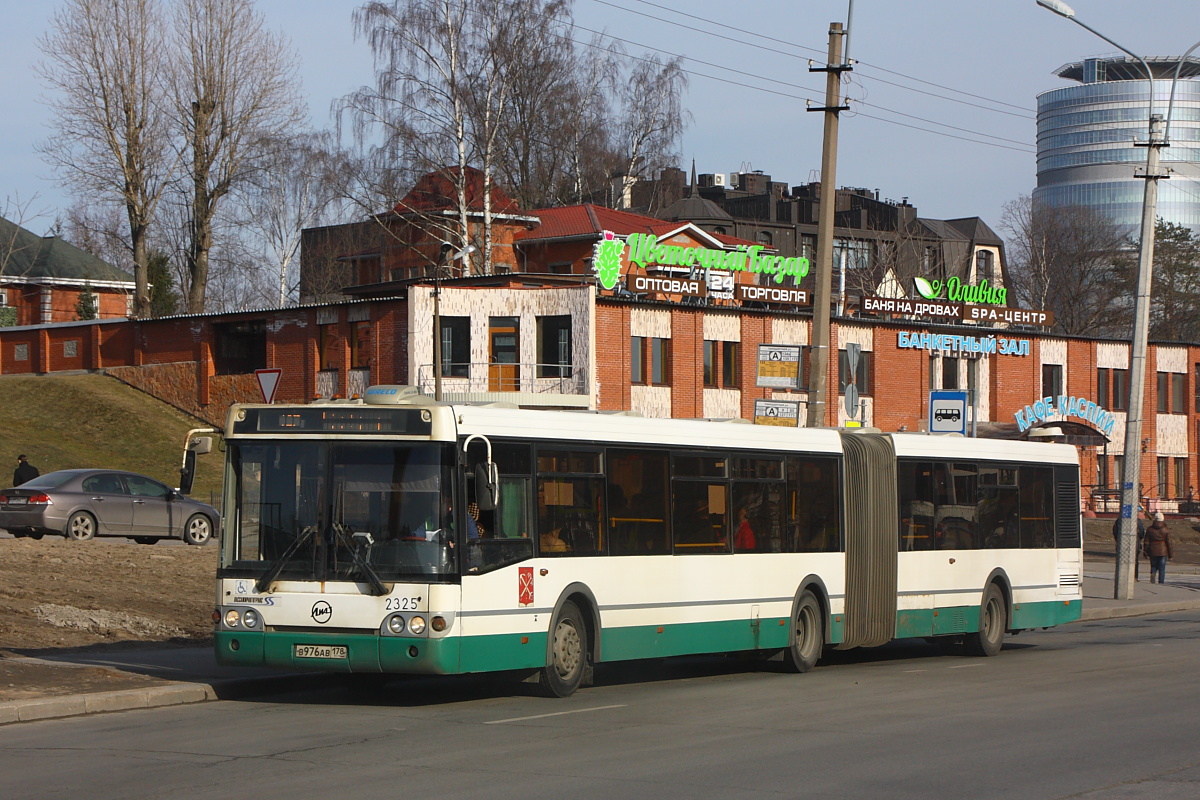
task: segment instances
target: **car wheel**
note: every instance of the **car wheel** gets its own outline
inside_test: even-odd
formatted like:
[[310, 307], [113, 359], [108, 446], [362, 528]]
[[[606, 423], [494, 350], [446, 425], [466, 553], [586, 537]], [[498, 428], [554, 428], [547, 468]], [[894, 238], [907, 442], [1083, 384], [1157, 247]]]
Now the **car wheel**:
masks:
[[133, 539], [136, 543], [146, 545], [153, 545], [157, 543], [159, 537], [139, 536], [133, 537]]
[[212, 532], [212, 525], [209, 519], [205, 516], [201, 514], [196, 514], [189, 518], [185, 526], [183, 536], [184, 541], [190, 545], [203, 545], [211, 538]]
[[65, 532], [66, 538], [78, 541], [87, 541], [95, 538], [97, 525], [95, 517], [86, 512], [80, 511], [71, 515], [66, 525]]

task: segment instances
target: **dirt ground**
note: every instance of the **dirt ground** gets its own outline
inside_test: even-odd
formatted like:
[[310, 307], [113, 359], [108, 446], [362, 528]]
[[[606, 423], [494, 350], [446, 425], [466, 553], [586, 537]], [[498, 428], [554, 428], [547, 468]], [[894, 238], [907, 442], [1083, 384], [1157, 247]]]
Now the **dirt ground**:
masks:
[[[0, 701], [51, 695], [133, 688], [160, 680], [106, 669], [56, 667], [24, 661], [20, 658], [70, 649], [96, 649], [207, 645], [211, 640], [217, 546], [190, 547], [175, 543], [146, 546], [120, 540], [75, 543], [53, 536], [41, 540], [0, 538]], [[1176, 564], [1200, 565], [1200, 519], [1170, 520]], [[1089, 561], [1113, 560], [1112, 518], [1085, 520], [1085, 554]]]

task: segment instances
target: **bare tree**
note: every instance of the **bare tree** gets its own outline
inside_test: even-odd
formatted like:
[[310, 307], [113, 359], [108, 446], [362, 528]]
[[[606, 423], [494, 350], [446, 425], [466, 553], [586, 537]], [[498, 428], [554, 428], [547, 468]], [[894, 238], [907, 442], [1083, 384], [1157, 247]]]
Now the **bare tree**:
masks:
[[335, 205], [334, 181], [329, 177], [337, 171], [337, 155], [332, 151], [328, 135], [306, 134], [266, 143], [265, 168], [258, 172], [235, 193], [237, 222], [250, 251], [261, 255], [258, 260], [274, 265], [277, 279], [277, 302], [281, 307], [294, 298], [298, 285], [298, 257], [302, 232], [305, 228], [328, 223], [327, 214]]
[[628, 80], [620, 92], [621, 110], [620, 134], [621, 151], [625, 161], [624, 174], [630, 178], [655, 178], [663, 168], [679, 163], [678, 146], [687, 120], [687, 113], [682, 104], [682, 95], [689, 82], [679, 57], [662, 62], [657, 55], [647, 54], [636, 61]]
[[284, 38], [265, 29], [263, 18], [250, 0], [178, 0], [175, 8], [173, 49], [179, 62], [173, 73], [172, 91], [191, 196], [190, 242], [187, 254], [187, 311], [203, 312], [210, 268], [209, 256], [214, 244], [214, 223], [222, 199], [263, 166], [261, 143], [290, 136], [305, 116], [296, 75], [297, 58]]
[[[470, 241], [467, 189], [470, 142], [468, 127], [469, 78], [467, 38], [472, 35], [471, 3], [466, 0], [393, 0], [389, 2], [368, 2], [353, 15], [356, 29], [372, 50], [375, 67], [375, 83], [345, 97], [340, 108], [352, 117], [355, 136], [360, 145], [373, 141], [364, 164], [380, 166], [381, 161], [405, 165], [418, 172], [439, 171], [454, 186], [457, 213], [449, 219], [434, 214], [425, 221], [434, 234], [460, 249]], [[390, 205], [394, 206], [401, 200], [398, 194]], [[397, 208], [400, 213], [418, 210]]]
[[109, 198], [85, 198], [76, 200], [66, 211], [63, 235], [68, 241], [109, 264], [116, 266], [124, 262], [130, 251], [129, 239], [127, 233], [127, 220], [120, 207]]
[[1029, 196], [1005, 204], [1001, 225], [1008, 234], [1009, 283], [1021, 307], [1054, 310], [1057, 332], [1082, 335], [1112, 335], [1128, 329], [1131, 311], [1119, 278], [1129, 255], [1127, 232], [1094, 209], [1083, 207], [1055, 207], [1034, 203]]
[[37, 67], [41, 76], [56, 92], [51, 102], [56, 133], [40, 146], [45, 157], [62, 175], [65, 182], [86, 192], [117, 199], [125, 206], [135, 281], [135, 315], [148, 315], [147, 236], [159, 199], [175, 165], [169, 146], [168, 118], [164, 101], [166, 67], [162, 13], [158, 0], [70, 0], [52, 16], [50, 32], [38, 42], [48, 61]]

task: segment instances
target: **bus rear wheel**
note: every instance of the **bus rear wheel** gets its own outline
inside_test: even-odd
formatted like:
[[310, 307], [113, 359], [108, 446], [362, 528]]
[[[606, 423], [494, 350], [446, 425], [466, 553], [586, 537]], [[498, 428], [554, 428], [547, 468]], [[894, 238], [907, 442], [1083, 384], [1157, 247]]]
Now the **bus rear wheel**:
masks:
[[993, 582], [985, 590], [981, 607], [979, 628], [978, 632], [968, 634], [965, 639], [965, 644], [969, 654], [986, 657], [994, 656], [1000, 652], [1007, 627], [1007, 614], [1003, 596]]
[[550, 631], [550, 663], [541, 670], [538, 687], [546, 697], [567, 697], [574, 693], [582, 682], [588, 657], [587, 634], [581, 613], [575, 603], [566, 600], [553, 620]]
[[817, 663], [824, 648], [824, 624], [820, 606], [812, 592], [805, 589], [798, 601], [794, 618], [792, 640], [784, 654], [784, 664], [790, 672], [803, 673], [811, 670]]

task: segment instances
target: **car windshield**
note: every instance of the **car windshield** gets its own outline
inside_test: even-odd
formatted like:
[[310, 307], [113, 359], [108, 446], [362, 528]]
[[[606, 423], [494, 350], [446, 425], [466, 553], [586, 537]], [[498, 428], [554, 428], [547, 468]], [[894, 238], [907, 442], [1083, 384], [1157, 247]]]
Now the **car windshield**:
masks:
[[76, 474], [71, 472], [61, 471], [56, 471], [39, 476], [22, 484], [17, 488], [24, 489], [33, 489], [50, 490], [55, 489], [62, 485], [72, 478]]
[[291, 441], [262, 443], [230, 442], [227, 498], [231, 498], [222, 562], [226, 574], [257, 576], [264, 590], [273, 579], [358, 580], [378, 587], [381, 581], [429, 578], [458, 573], [449, 512], [451, 444], [368, 444]]

